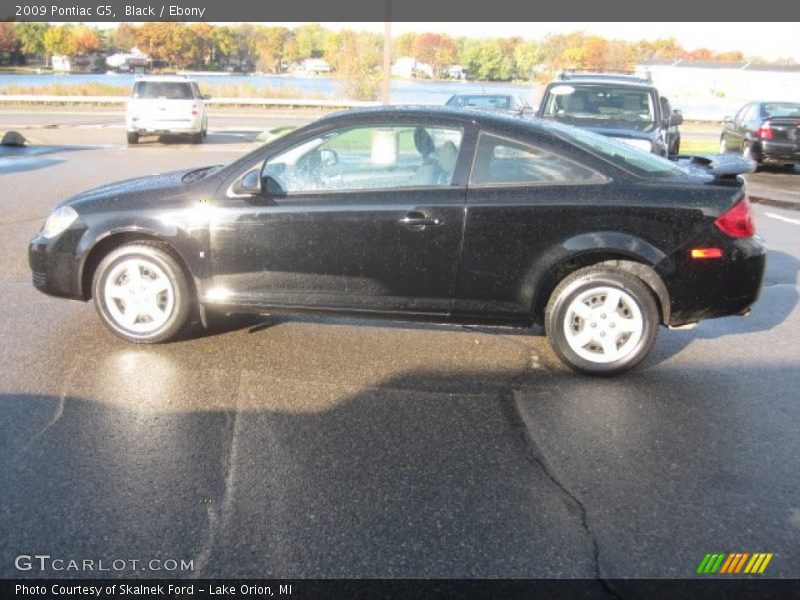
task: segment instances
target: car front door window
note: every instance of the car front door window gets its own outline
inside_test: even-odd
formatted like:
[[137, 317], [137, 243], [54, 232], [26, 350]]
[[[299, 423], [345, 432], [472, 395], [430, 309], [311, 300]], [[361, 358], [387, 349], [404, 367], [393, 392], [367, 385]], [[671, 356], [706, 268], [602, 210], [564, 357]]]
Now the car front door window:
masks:
[[267, 161], [262, 172], [268, 193], [275, 195], [306, 194], [310, 193], [375, 190], [390, 190], [407, 187], [445, 187], [451, 184], [457, 158], [461, 145], [462, 133], [461, 129], [412, 125], [382, 125], [335, 130], [305, 141], [283, 152]]

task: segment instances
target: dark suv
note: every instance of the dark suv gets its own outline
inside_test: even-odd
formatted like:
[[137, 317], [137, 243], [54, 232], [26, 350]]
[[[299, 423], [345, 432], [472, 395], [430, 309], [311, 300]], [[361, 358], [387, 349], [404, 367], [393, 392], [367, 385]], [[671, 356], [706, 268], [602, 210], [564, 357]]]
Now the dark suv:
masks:
[[580, 127], [615, 138], [641, 149], [663, 156], [679, 154], [680, 136], [678, 127], [683, 121], [680, 111], [672, 110], [668, 100], [660, 95], [656, 87], [647, 79], [630, 75], [581, 73], [560, 75], [559, 79], [547, 85], [538, 112], [539, 117], [556, 120]]

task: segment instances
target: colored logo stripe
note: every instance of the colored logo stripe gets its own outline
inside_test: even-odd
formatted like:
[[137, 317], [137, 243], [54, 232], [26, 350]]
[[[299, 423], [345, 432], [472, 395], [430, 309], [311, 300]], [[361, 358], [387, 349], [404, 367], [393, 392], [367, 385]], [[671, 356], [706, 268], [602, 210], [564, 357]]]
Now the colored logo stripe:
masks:
[[707, 553], [704, 557], [697, 569], [697, 574], [738, 574], [743, 572], [747, 574], [760, 574], [764, 572], [767, 566], [773, 557], [773, 553], [755, 553], [751, 555], [750, 553]]

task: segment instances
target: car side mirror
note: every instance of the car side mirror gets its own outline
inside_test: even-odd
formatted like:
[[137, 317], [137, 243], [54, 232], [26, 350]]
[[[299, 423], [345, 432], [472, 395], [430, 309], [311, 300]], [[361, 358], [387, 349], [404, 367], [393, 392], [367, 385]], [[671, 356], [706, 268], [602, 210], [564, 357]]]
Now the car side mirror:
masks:
[[732, 123], [734, 119], [733, 118], [732, 116], [725, 116], [723, 119], [722, 123], [725, 124]]
[[211, 98], [211, 96], [206, 94], [207, 95], [203, 95], [200, 97], [204, 100], [210, 100]]
[[669, 126], [677, 126], [683, 124], [683, 118], [681, 110], [673, 110], [673, 111], [669, 118]]
[[249, 171], [239, 178], [233, 185], [231, 191], [236, 195], [246, 197], [261, 195], [262, 191], [261, 171], [260, 167]]

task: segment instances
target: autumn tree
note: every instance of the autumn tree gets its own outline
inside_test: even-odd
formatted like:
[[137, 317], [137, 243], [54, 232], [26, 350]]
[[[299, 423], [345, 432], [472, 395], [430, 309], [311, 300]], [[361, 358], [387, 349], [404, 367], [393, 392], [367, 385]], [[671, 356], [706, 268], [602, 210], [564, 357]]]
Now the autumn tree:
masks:
[[71, 26], [67, 25], [62, 25], [51, 27], [44, 33], [43, 40], [45, 51], [49, 56], [60, 55], [70, 56], [76, 54], [77, 48]]
[[413, 56], [415, 44], [417, 38], [417, 34], [413, 32], [406, 32], [395, 38], [393, 46], [394, 58]]
[[514, 63], [515, 77], [522, 79], [527, 79], [531, 77], [533, 72], [534, 67], [541, 63], [543, 59], [543, 54], [540, 47], [536, 42], [528, 41], [522, 41], [515, 47], [513, 57]]
[[235, 31], [232, 27], [226, 26], [219, 26], [214, 28], [211, 33], [212, 49], [212, 57], [215, 62], [220, 62], [220, 58], [226, 59], [236, 55], [238, 48], [238, 39]]
[[207, 64], [213, 62], [214, 48], [214, 42], [212, 36], [215, 27], [207, 23], [194, 23], [189, 26], [196, 35], [198, 47], [198, 53], [200, 57], [199, 63]]
[[426, 63], [430, 65], [434, 76], [438, 75], [441, 68], [446, 65], [451, 65], [456, 62], [458, 53], [458, 48], [454, 40], [447, 35], [443, 35], [431, 33], [423, 33], [416, 37], [414, 43], [412, 56], [422, 63]]
[[262, 27], [257, 30], [255, 38], [255, 48], [258, 59], [257, 64], [259, 69], [263, 71], [270, 71], [274, 73], [280, 72], [281, 68], [281, 64], [284, 54], [284, 46], [289, 36], [289, 32], [287, 28], [283, 27]]
[[101, 40], [96, 30], [90, 28], [84, 25], [79, 25], [72, 30], [72, 34], [74, 41], [74, 52], [77, 54], [88, 54], [96, 50], [100, 47]]
[[16, 50], [18, 42], [15, 29], [15, 23], [2, 21], [4, 22], [0, 22], [0, 58], [2, 58], [6, 55], [9, 55]]
[[327, 37], [325, 45], [325, 58], [335, 70], [340, 87], [346, 97], [361, 100], [374, 100], [377, 96], [380, 85], [380, 73], [378, 68], [382, 61], [383, 39], [381, 35], [364, 32], [355, 32], [351, 30], [344, 30]]
[[136, 46], [136, 38], [137, 28], [133, 25], [129, 23], [121, 23], [113, 31], [110, 37], [110, 45], [116, 50], [124, 52], [129, 52], [132, 48]]

